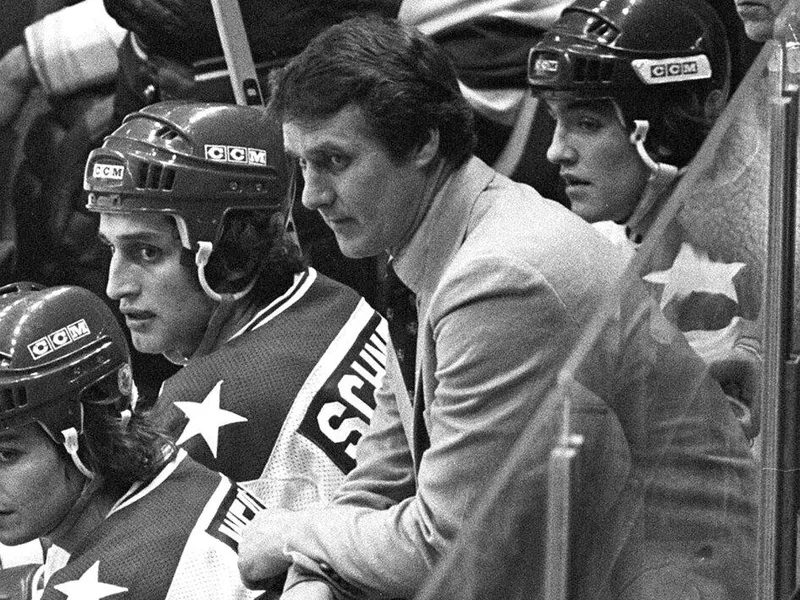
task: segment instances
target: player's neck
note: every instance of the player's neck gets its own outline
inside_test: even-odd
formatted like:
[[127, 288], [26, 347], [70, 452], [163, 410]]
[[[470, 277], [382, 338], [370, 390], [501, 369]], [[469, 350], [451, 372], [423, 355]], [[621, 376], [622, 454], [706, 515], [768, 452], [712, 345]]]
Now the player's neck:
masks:
[[42, 538], [42, 544], [46, 551], [50, 546], [56, 545], [71, 553], [74, 548], [92, 531], [104, 520], [117, 500], [98, 479], [87, 482], [79, 498], [64, 518], [54, 530]]

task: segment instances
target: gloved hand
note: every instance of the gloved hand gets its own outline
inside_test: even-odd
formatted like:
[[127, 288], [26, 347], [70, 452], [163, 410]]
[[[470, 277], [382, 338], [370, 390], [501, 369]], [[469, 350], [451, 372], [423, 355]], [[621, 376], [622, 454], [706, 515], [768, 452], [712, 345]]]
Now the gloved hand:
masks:
[[32, 88], [38, 83], [28, 56], [26, 48], [22, 45], [18, 45], [11, 48], [0, 60], [0, 127], [12, 124]]

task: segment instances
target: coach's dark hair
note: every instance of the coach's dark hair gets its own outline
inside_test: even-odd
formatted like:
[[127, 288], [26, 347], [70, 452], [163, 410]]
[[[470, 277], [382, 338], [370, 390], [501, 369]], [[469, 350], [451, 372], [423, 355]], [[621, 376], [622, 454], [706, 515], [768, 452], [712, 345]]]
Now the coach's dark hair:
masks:
[[271, 73], [269, 109], [283, 122], [316, 120], [331, 117], [347, 105], [354, 104], [361, 109], [372, 132], [394, 159], [400, 160], [427, 141], [431, 130], [439, 130], [439, 153], [450, 163], [458, 165], [471, 156], [475, 143], [472, 111], [460, 91], [455, 71], [446, 53], [420, 32], [393, 19], [370, 17], [357, 17], [330, 27], [312, 40], [304, 50], [284, 67]]

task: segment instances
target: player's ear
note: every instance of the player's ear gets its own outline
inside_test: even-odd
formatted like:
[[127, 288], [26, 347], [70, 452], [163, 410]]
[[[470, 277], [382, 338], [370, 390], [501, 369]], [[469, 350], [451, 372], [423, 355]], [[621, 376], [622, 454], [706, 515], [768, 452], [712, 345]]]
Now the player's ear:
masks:
[[419, 167], [424, 169], [430, 166], [438, 156], [439, 152], [440, 136], [438, 129], [430, 129], [426, 140], [413, 151], [413, 157], [415, 164]]

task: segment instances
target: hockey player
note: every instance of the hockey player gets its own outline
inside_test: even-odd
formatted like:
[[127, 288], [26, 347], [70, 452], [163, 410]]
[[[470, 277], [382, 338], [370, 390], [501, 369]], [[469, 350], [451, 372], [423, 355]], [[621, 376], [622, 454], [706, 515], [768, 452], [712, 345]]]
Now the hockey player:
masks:
[[[573, 211], [599, 228], [632, 253], [647, 236], [686, 169], [725, 106], [730, 91], [730, 55], [724, 27], [716, 11], [706, 1], [668, 0], [642, 0], [634, 5], [628, 0], [579, 0], [570, 6], [542, 40], [533, 47], [529, 60], [529, 81], [533, 93], [544, 99], [557, 124], [546, 156], [559, 167]], [[665, 300], [665, 313], [684, 332], [693, 348], [710, 364], [714, 364], [722, 382], [737, 398], [733, 404], [749, 436], [755, 435], [757, 427], [750, 409], [757, 391], [757, 365], [754, 350], [757, 326], [751, 315], [743, 315], [734, 294], [713, 293], [707, 288], [673, 300], [653, 279], [651, 289]], [[695, 277], [723, 267], [740, 276], [741, 263], [730, 265], [712, 262], [700, 249], [689, 243], [677, 220], [672, 222], [665, 231], [654, 234], [651, 271], [665, 272], [690, 260]], [[733, 359], [736, 354], [735, 383], [726, 361]]]
[[196, 463], [160, 432], [158, 415], [137, 410], [135, 388], [132, 384], [129, 353], [123, 331], [105, 302], [87, 290], [73, 286], [45, 288], [27, 282], [0, 287], [0, 541], [11, 545], [41, 537], [47, 550], [46, 562], [36, 571], [34, 597], [46, 600], [107, 597], [161, 600], [187, 597], [229, 600], [255, 597], [240, 584], [236, 569], [237, 531], [264, 507], [252, 496], [225, 477]]
[[529, 80], [532, 92], [545, 100], [557, 124], [547, 155], [549, 160], [560, 167], [572, 210], [590, 222], [612, 221], [624, 225], [630, 238], [639, 243], [686, 165], [695, 154], [727, 101], [730, 85], [730, 55], [724, 27], [716, 12], [705, 2], [646, 0], [631, 7], [629, 1], [579, 0], [570, 6], [530, 53]]
[[389, 352], [387, 322], [353, 291], [304, 266], [300, 251], [284, 228], [291, 194], [280, 129], [260, 108], [218, 104], [195, 104], [173, 101], [153, 105], [133, 114], [88, 158], [85, 181], [89, 210], [100, 213], [99, 234], [112, 251], [107, 292], [123, 313], [138, 351], [162, 354], [184, 367], [163, 384], [158, 403], [168, 406], [175, 418], [177, 442], [200, 462], [239, 481], [269, 505], [300, 507], [326, 500], [355, 462], [355, 446], [371, 419], [374, 390], [384, 376]]

